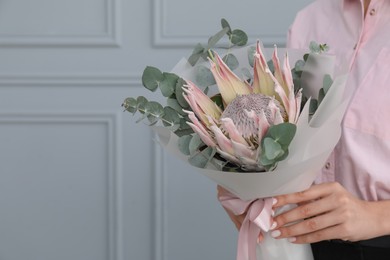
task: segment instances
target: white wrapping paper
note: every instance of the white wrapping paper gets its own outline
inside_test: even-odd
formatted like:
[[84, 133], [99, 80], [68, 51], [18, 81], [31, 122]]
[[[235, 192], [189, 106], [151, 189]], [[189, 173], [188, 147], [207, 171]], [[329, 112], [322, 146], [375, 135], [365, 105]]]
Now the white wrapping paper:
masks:
[[[309, 123], [308, 108], [309, 101], [302, 112], [297, 125], [297, 132], [289, 148], [289, 156], [283, 161], [279, 163], [276, 169], [270, 172], [247, 172], [243, 173], [229, 172], [223, 172], [210, 165], [204, 169], [197, 168], [198, 171], [243, 200], [250, 200], [301, 191], [310, 187], [337, 143], [341, 134], [341, 122], [346, 108], [349, 102], [344, 93], [347, 76], [343, 75], [336, 78], [317, 111]], [[267, 231], [264, 241], [257, 248], [257, 256], [259, 260], [313, 260], [310, 245], [303, 245], [293, 244], [284, 239], [273, 239]], [[180, 152], [177, 145], [178, 137], [163, 127], [153, 127], [159, 141], [164, 148], [182, 160], [187, 160], [187, 157]], [[187, 80], [192, 77], [191, 67], [183, 59], [173, 71]]]

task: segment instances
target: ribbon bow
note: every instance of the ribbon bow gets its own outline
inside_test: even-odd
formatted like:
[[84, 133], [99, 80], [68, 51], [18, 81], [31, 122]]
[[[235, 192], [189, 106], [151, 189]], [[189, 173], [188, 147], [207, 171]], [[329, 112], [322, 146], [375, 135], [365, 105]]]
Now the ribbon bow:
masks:
[[225, 192], [218, 197], [221, 204], [236, 215], [247, 213], [239, 231], [237, 254], [237, 260], [256, 260], [256, 251], [257, 239], [261, 232], [268, 232], [271, 226], [272, 202], [272, 198], [256, 199], [248, 201], [244, 201], [229, 192]]

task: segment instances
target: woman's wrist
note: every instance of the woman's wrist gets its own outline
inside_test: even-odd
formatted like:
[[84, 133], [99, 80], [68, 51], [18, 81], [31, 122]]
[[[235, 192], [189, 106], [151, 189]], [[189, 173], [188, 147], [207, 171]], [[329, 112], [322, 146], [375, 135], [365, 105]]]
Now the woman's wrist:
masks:
[[[367, 209], [373, 219], [372, 220], [373, 225], [372, 225], [374, 237], [378, 237], [388, 235], [390, 235], [390, 200], [383, 200], [381, 201], [372, 201], [368, 202], [367, 201], [368, 205]], [[369, 223], [372, 221], [368, 222]]]

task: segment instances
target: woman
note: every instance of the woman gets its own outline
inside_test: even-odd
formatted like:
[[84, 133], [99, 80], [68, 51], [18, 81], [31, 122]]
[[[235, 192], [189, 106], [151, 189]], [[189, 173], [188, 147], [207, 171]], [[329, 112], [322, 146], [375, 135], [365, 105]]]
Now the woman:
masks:
[[[316, 260], [359, 259], [390, 259], [390, 116], [388, 112], [390, 108], [390, 0], [318, 0], [299, 12], [290, 30], [288, 37], [288, 48], [306, 48], [312, 40], [329, 45], [331, 50], [339, 58], [339, 64], [348, 62], [350, 72], [346, 90], [355, 93], [344, 117], [342, 137], [317, 180], [317, 184], [305, 191], [275, 197], [274, 209], [287, 204], [300, 204], [296, 208], [275, 217], [271, 235], [277, 239], [288, 238], [291, 243], [312, 243], [313, 253]], [[239, 229], [244, 216], [235, 216], [227, 212]]]

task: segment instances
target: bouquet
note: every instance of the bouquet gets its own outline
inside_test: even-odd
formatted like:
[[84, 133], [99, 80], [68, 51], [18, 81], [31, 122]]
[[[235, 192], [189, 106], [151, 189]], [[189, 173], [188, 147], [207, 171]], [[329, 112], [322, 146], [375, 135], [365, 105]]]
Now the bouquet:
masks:
[[[161, 72], [158, 68], [147, 66], [142, 77], [143, 84], [150, 92], [160, 89], [161, 93], [167, 99], [165, 107], [157, 102], [148, 100], [143, 96], [126, 98], [122, 105], [126, 110], [134, 114], [138, 112], [141, 116], [138, 121], [146, 120], [156, 132], [162, 145], [168, 150], [197, 168], [202, 173], [230, 192], [219, 199], [222, 204], [237, 214], [248, 212], [239, 234], [237, 256], [238, 260], [255, 260], [257, 256], [264, 256], [260, 259], [294, 259], [311, 260], [312, 256], [309, 246], [292, 244], [284, 240], [276, 240], [268, 236], [272, 211], [272, 196], [303, 190], [310, 186], [336, 144], [340, 135], [340, 124], [347, 102], [342, 99], [346, 76], [341, 76], [334, 79], [328, 73], [334, 62], [332, 56], [325, 56], [326, 72], [317, 68], [325, 68], [317, 63], [327, 50], [327, 46], [314, 43], [310, 44], [311, 53], [304, 54], [291, 67], [287, 51], [281, 63], [278, 54], [278, 50], [275, 45], [271, 60], [267, 61], [260, 42], [247, 46], [247, 35], [241, 30], [232, 30], [228, 22], [222, 18], [222, 29], [209, 39], [207, 46], [198, 44], [189, 58], [181, 60], [171, 72]], [[319, 95], [313, 97], [305, 96], [306, 90], [314, 83]], [[229, 38], [228, 47], [216, 46], [225, 35]], [[260, 232], [264, 232], [265, 240], [258, 247], [256, 241]], [[307, 80], [315, 74], [321, 82]], [[222, 57], [216, 49], [224, 50], [227, 54]]]

